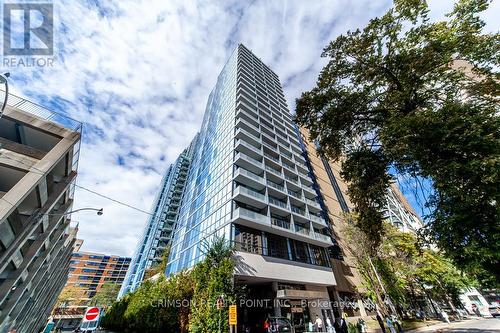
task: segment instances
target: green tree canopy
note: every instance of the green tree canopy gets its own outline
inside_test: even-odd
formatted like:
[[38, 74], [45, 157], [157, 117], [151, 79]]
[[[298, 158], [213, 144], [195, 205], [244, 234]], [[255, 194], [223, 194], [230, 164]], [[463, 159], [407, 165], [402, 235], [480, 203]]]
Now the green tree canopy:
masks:
[[[401, 305], [417, 305], [412, 303], [417, 295], [423, 296], [428, 295], [434, 299], [456, 305], [460, 304], [458, 297], [462, 290], [473, 285], [473, 281], [468, 278], [462, 273], [447, 259], [440, 252], [421, 246], [415, 234], [407, 232], [402, 232], [386, 222], [382, 225], [383, 233], [377, 253], [370, 256], [364, 253], [364, 249], [369, 246], [369, 241], [353, 223], [347, 224], [343, 232], [349, 245], [347, 249], [355, 260], [357, 267], [365, 280], [365, 286], [370, 294], [376, 297], [380, 307], [384, 309], [385, 305], [381, 300], [381, 295], [385, 292], [394, 303]], [[351, 215], [348, 220], [353, 221], [359, 217]]]
[[426, 218], [425, 235], [460, 267], [493, 283], [500, 282], [500, 121], [499, 96], [500, 35], [483, 33], [483, 24], [478, 15], [488, 7], [488, 0], [459, 0], [445, 21], [432, 22], [429, 18], [427, 5], [424, 0], [395, 0], [394, 5], [383, 17], [372, 19], [363, 30], [350, 31], [330, 43], [322, 54], [330, 60], [320, 75], [315, 88], [303, 94], [297, 101], [296, 119], [299, 124], [308, 128], [312, 139], [319, 143], [321, 153], [331, 158], [342, 160], [343, 176], [349, 184], [348, 191], [359, 217], [358, 228], [372, 236], [372, 249], [379, 247], [383, 234], [381, 210], [384, 196], [390, 181], [389, 170], [402, 174], [426, 179], [433, 184], [434, 192], [428, 199], [427, 205], [431, 212]]
[[103, 307], [108, 307], [115, 302], [118, 295], [120, 289], [120, 285], [115, 283], [104, 283], [96, 292], [91, 301], [91, 304], [96, 306]]

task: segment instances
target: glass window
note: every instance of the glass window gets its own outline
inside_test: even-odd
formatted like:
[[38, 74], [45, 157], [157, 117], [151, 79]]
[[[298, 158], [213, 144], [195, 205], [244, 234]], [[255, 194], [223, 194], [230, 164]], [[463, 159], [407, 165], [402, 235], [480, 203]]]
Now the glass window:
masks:
[[308, 251], [307, 244], [299, 241], [293, 240], [291, 242], [292, 252], [292, 256], [293, 260], [306, 263], [310, 263], [310, 260]]
[[262, 239], [261, 232], [253, 229], [247, 228], [241, 226], [235, 225], [235, 246], [236, 250], [241, 251], [259, 254], [262, 254]]
[[268, 255], [272, 257], [282, 258], [285, 259], [289, 259], [288, 252], [288, 248], [287, 239], [284, 237], [279, 236], [271, 234], [267, 234], [267, 239]]

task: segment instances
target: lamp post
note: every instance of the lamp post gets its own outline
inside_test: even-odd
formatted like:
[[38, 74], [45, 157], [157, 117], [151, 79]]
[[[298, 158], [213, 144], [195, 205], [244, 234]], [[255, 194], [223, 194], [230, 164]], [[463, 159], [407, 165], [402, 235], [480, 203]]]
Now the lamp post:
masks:
[[82, 208], [78, 209], [68, 212], [61, 214], [47, 214], [45, 215], [54, 216], [63, 216], [78, 212], [83, 211], [96, 211], [98, 216], [104, 215], [103, 214], [103, 208], [99, 208], [85, 207], [86, 208]]
[[8, 77], [10, 77], [10, 73], [6, 72], [8, 73], [0, 74], [0, 84], [4, 84], [5, 86], [5, 94], [3, 102], [0, 109], [0, 118], [2, 117], [4, 110], [7, 104], [8, 96]]

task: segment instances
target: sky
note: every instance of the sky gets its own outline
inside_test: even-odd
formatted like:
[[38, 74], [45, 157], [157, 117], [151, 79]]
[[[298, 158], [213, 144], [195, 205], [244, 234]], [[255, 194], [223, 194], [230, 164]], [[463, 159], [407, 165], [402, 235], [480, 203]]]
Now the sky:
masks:
[[[326, 60], [320, 58], [321, 51], [329, 42], [348, 30], [362, 28], [370, 18], [382, 15], [392, 4], [387, 0], [321, 0], [307, 1], [266, 0], [200, 1], [174, 0], [164, 1], [120, 0], [94, 1], [54, 0], [55, 56], [53, 67], [2, 68], [11, 73], [10, 86], [14, 93], [82, 121], [84, 125], [77, 184], [149, 212], [163, 173], [189, 143], [200, 127], [207, 99], [219, 73], [234, 48], [241, 42], [249, 48], [279, 75], [288, 103], [293, 113], [294, 101], [302, 92], [312, 88]], [[91, 207], [104, 208], [104, 215], [98, 216], [92, 212], [73, 213], [73, 220], [79, 222], [79, 237], [85, 241], [81, 250], [132, 256], [149, 215], [105, 199], [82, 189], [76, 189], [74, 208]], [[499, 24], [493, 13], [500, 13], [500, 0], [495, 0], [484, 16], [487, 31], [499, 31]], [[437, 19], [452, 8], [452, 1], [431, 0], [431, 16]]]

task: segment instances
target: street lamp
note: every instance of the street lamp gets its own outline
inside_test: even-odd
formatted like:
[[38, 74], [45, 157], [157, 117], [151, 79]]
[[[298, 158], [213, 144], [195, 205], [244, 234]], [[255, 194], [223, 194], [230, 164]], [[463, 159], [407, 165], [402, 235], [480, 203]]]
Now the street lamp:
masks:
[[63, 216], [78, 212], [83, 211], [96, 211], [98, 216], [104, 215], [103, 214], [103, 208], [99, 208], [85, 207], [87, 208], [82, 208], [78, 209], [68, 212], [61, 214], [48, 214], [46, 215], [55, 216]]
[[1, 74], [0, 75], [0, 84], [4, 84], [5, 86], [5, 94], [4, 98], [3, 103], [0, 109], [0, 118], [2, 117], [4, 110], [7, 104], [8, 96], [8, 82], [7, 78], [10, 77], [10, 73], [8, 71], [7, 73]]

